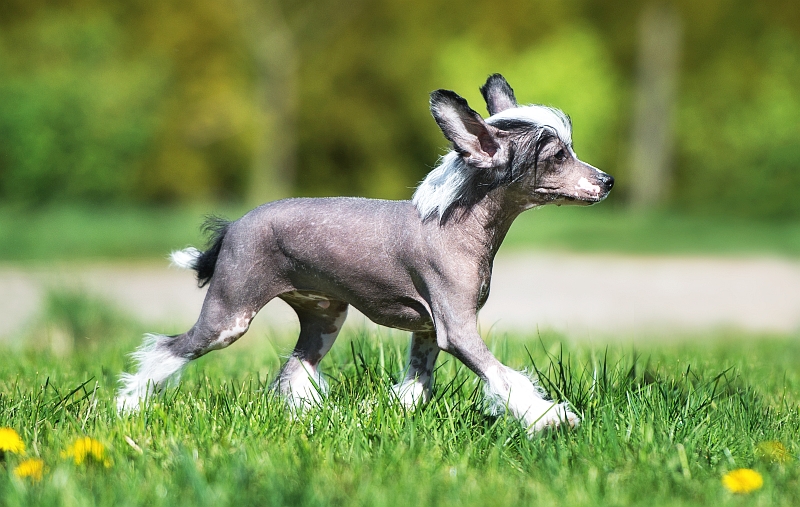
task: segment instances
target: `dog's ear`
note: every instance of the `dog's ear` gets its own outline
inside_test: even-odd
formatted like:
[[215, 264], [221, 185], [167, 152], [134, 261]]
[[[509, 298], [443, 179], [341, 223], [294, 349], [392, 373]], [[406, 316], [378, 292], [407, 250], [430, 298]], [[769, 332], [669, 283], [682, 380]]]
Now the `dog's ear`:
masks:
[[486, 102], [488, 111], [490, 116], [511, 108], [516, 108], [518, 105], [513, 90], [502, 75], [498, 74], [494, 74], [489, 77], [484, 85], [480, 87], [480, 91]]
[[453, 143], [455, 149], [466, 162], [474, 166], [483, 168], [498, 167], [505, 164], [508, 158], [507, 141], [507, 133], [485, 123], [480, 115], [470, 107], [465, 99], [450, 90], [438, 90], [431, 93], [430, 103], [431, 113], [447, 139]]

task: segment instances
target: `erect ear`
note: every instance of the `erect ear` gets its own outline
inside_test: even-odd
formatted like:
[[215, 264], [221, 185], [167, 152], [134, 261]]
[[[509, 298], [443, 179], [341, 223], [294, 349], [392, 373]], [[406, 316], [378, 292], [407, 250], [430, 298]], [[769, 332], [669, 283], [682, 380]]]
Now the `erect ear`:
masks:
[[511, 108], [516, 108], [518, 105], [513, 90], [502, 75], [498, 74], [493, 74], [488, 78], [486, 83], [479, 89], [486, 102], [488, 111], [490, 116]]
[[447, 139], [453, 143], [455, 149], [466, 162], [474, 166], [483, 168], [498, 167], [505, 164], [508, 160], [507, 133], [485, 123], [479, 114], [470, 108], [466, 100], [450, 90], [438, 90], [431, 93], [430, 103], [431, 113]]

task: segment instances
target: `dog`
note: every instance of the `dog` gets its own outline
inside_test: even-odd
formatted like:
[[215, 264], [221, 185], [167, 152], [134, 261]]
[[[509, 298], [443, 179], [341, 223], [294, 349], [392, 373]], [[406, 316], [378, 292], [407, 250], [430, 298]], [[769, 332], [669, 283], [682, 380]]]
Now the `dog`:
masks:
[[536, 105], [519, 106], [511, 86], [497, 73], [480, 88], [490, 116], [484, 119], [453, 91], [439, 89], [430, 94], [430, 111], [452, 148], [419, 185], [410, 202], [354, 198], [293, 198], [266, 203], [233, 222], [215, 218], [205, 225], [211, 237], [207, 251], [190, 248], [172, 253], [173, 264], [196, 271], [199, 287], [209, 285], [198, 321], [186, 333], [175, 336], [149, 335], [141, 348], [132, 355], [138, 366], [135, 374], [122, 374], [116, 403], [120, 412], [138, 409], [141, 401], [166, 386], [187, 363], [211, 351], [227, 347], [243, 335], [259, 310], [275, 296], [294, 308], [301, 326], [297, 344], [271, 387], [297, 410], [317, 405], [327, 388], [318, 364], [332, 346], [352, 305], [377, 324], [411, 332], [410, 354], [404, 379], [392, 388], [396, 401], [409, 409], [431, 398], [434, 365], [440, 350], [455, 356], [484, 382], [487, 401], [493, 413], [510, 412], [531, 434], [548, 427], [579, 424], [579, 417], [566, 404], [549, 401], [529, 377], [502, 364], [490, 352], [477, 331], [477, 314], [488, 298], [494, 257], [514, 219], [525, 210], [548, 204], [594, 204], [606, 198], [615, 180], [609, 175], [579, 160], [573, 150], [571, 119], [557, 109]]

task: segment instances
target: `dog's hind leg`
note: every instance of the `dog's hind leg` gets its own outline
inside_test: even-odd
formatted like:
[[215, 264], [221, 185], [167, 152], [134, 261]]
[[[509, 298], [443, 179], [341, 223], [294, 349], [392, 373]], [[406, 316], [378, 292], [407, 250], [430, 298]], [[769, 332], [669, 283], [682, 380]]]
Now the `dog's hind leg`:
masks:
[[117, 407], [120, 412], [138, 410], [140, 402], [169, 384], [187, 363], [211, 351], [227, 347], [244, 334], [257, 312], [272, 297], [264, 287], [252, 291], [253, 282], [242, 277], [225, 276], [212, 280], [199, 317], [194, 326], [188, 332], [175, 336], [148, 335], [143, 345], [132, 355], [138, 366], [135, 374], [123, 374], [120, 379], [121, 386], [117, 396]]
[[323, 295], [304, 292], [291, 292], [279, 296], [295, 310], [300, 323], [300, 334], [293, 352], [282, 368], [272, 387], [277, 392], [281, 394], [293, 409], [301, 410], [318, 404], [327, 389], [327, 385], [318, 368], [320, 362], [330, 349], [339, 333], [346, 317], [349, 305], [342, 301], [331, 299]]
[[426, 403], [431, 399], [431, 388], [433, 377], [433, 369], [440, 349], [437, 345], [435, 331], [417, 332], [412, 334], [408, 364], [403, 381], [393, 387], [392, 391], [399, 402], [406, 408], [412, 408], [421, 402]]
[[119, 380], [120, 384], [116, 399], [117, 409], [120, 413], [138, 411], [140, 402], [157, 392], [170, 383], [170, 379], [175, 379], [182, 368], [188, 363], [189, 359], [177, 355], [171, 351], [168, 344], [181, 336], [168, 336], [152, 334], [148, 334], [140, 348], [130, 356], [137, 362], [136, 373], [122, 373]]

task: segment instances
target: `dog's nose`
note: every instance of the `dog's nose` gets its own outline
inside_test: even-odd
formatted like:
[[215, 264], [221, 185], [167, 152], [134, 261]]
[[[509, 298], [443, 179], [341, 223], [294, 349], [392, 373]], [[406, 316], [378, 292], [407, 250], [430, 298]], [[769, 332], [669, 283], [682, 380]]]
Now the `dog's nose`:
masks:
[[607, 191], [611, 190], [614, 184], [614, 179], [611, 175], [605, 174], [601, 176], [601, 180], [604, 185], [605, 186]]

